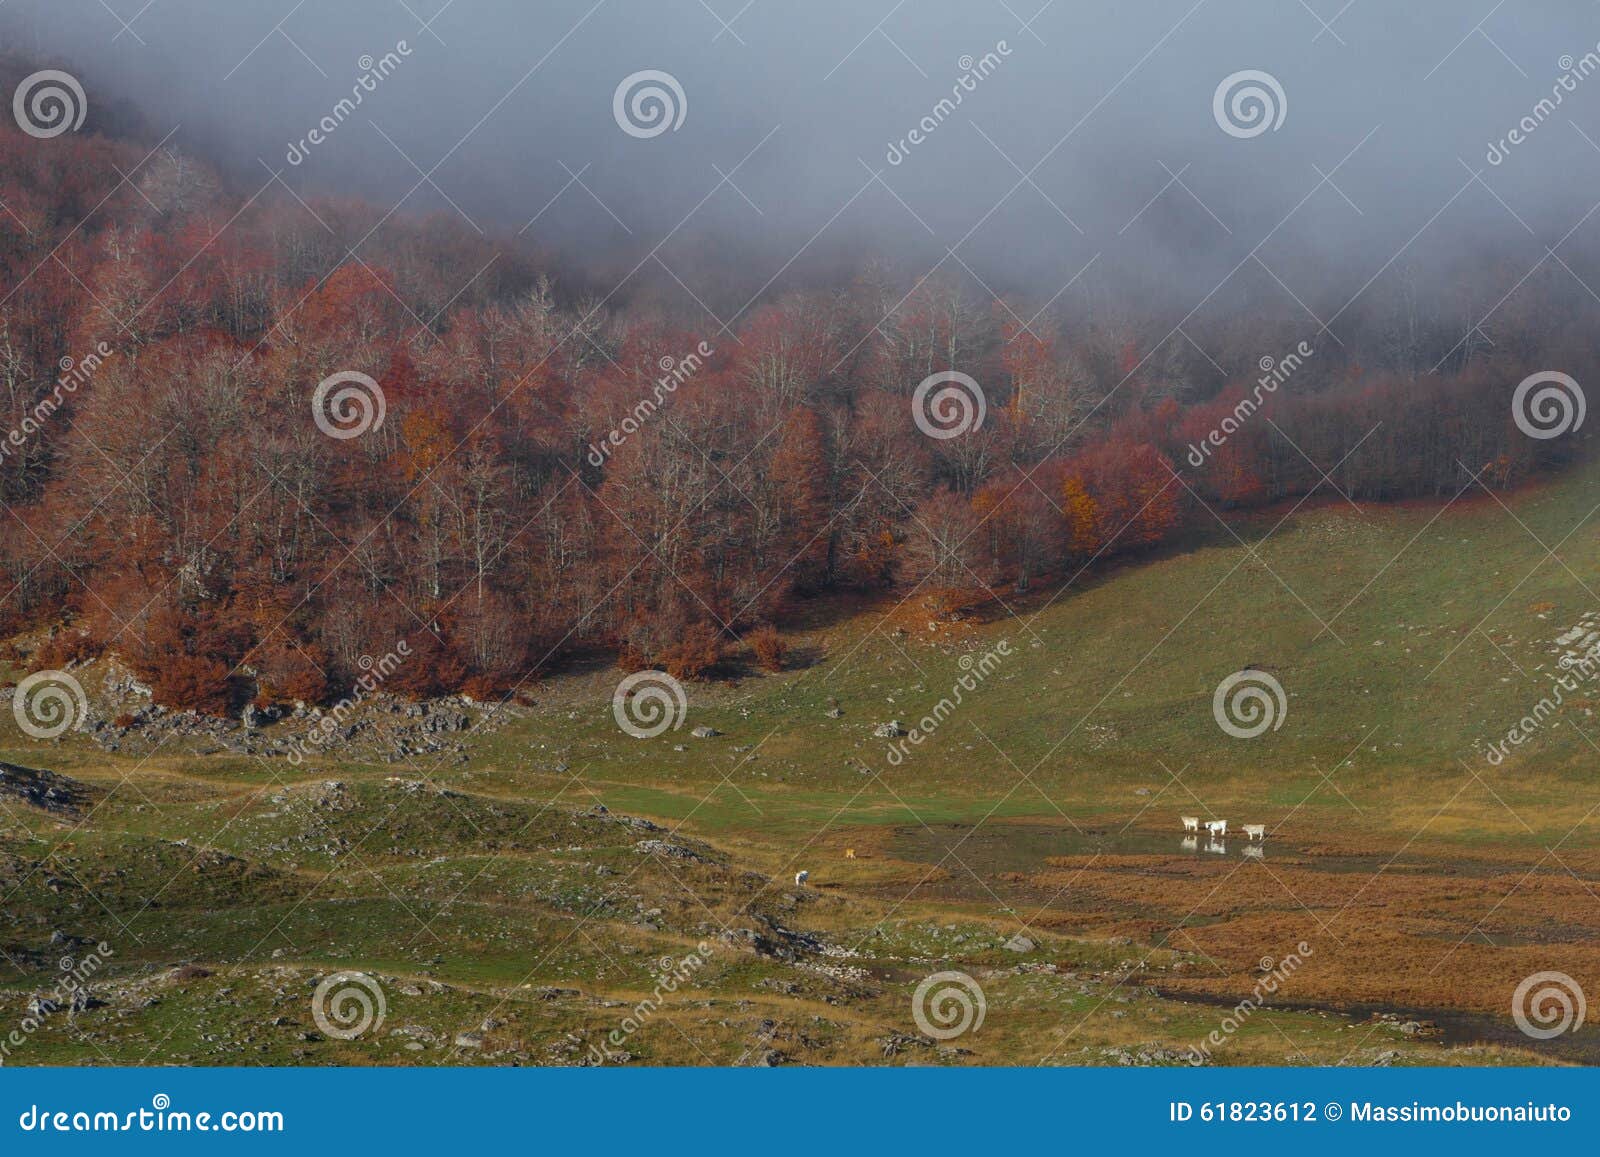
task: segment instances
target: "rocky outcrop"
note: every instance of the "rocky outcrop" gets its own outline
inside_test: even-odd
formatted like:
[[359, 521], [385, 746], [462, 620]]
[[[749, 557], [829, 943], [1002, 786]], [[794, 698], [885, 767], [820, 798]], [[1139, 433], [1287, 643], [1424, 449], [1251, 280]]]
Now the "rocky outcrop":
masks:
[[0, 799], [19, 802], [55, 814], [76, 815], [89, 805], [96, 793], [83, 783], [47, 770], [29, 768], [0, 761]]

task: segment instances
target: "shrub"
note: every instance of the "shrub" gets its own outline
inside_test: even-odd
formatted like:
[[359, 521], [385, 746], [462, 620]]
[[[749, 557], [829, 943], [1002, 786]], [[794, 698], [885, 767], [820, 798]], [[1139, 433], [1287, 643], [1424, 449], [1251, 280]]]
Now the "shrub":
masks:
[[257, 708], [264, 708], [275, 702], [298, 701], [318, 706], [325, 702], [331, 689], [325, 671], [329, 663], [326, 653], [313, 643], [296, 643], [282, 636], [276, 636], [258, 649], [256, 656]]
[[783, 638], [775, 628], [769, 625], [764, 625], [747, 634], [745, 640], [749, 644], [760, 667], [769, 672], [778, 672], [783, 669], [786, 652], [786, 644]]
[[418, 630], [408, 641], [410, 652], [385, 682], [383, 689], [409, 699], [418, 700], [459, 691], [467, 679], [467, 668], [448, 641], [442, 639], [431, 630]]
[[98, 650], [86, 633], [74, 631], [62, 631], [50, 637], [38, 648], [33, 657], [34, 669], [63, 669], [73, 664], [87, 661], [96, 657]]
[[703, 623], [694, 623], [689, 626], [678, 641], [661, 652], [662, 667], [669, 674], [678, 679], [697, 679], [709, 672], [722, 658], [723, 648], [718, 629]]
[[156, 702], [178, 709], [185, 709], [218, 716], [226, 715], [231, 703], [231, 692], [228, 681], [230, 666], [223, 661], [209, 656], [179, 653], [169, 656], [159, 667], [146, 671]]
[[480, 703], [498, 704], [504, 696], [509, 682], [505, 678], [485, 673], [476, 673], [467, 678], [460, 688], [463, 694]]
[[225, 613], [166, 605], [153, 612], [143, 637], [137, 640], [129, 659], [137, 675], [149, 683], [155, 702], [176, 710], [192, 710], [215, 715], [226, 715], [232, 703], [233, 689], [230, 684], [234, 656], [243, 652], [243, 640]]

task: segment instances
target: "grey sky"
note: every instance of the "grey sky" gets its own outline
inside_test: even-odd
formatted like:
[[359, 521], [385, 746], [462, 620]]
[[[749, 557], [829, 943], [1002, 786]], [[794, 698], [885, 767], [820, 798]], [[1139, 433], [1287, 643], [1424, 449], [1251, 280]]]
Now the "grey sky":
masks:
[[[1495, 5], [1492, 0], [1151, 0], [1135, 3], [1022, 0], [452, 0], [247, 0], [10, 0], [0, 13], [8, 46], [65, 62], [91, 93], [114, 89], [140, 103], [159, 133], [181, 121], [180, 143], [227, 159], [244, 194], [266, 179], [259, 157], [301, 191], [363, 195], [387, 209], [431, 171], [401, 211], [461, 211], [484, 229], [522, 229], [552, 247], [636, 261], [677, 227], [658, 255], [699, 296], [725, 296], [715, 270], [732, 260], [755, 286], [786, 268], [803, 272], [882, 251], [916, 276], [939, 260], [998, 289], [1048, 297], [1098, 253], [1092, 279], [1119, 281], [1190, 304], [1236, 269], [1259, 293], [1294, 294], [1319, 313], [1337, 308], [1368, 279], [1401, 268], [1445, 279], [1462, 252], [1488, 249], [1525, 268], [1576, 225], [1600, 194], [1600, 75], [1578, 80], [1548, 117], [1534, 111], [1565, 69], [1600, 42], [1600, 9], [1586, 0]], [[686, 95], [683, 126], [644, 140], [626, 134], [613, 119], [613, 92], [625, 76], [649, 68], [672, 74]], [[1222, 78], [1246, 68], [1270, 72], [1286, 94], [1282, 126], [1246, 140], [1226, 134], [1213, 117], [1213, 94]], [[284, 155], [356, 85], [363, 53], [379, 57], [404, 39], [412, 52], [300, 166]], [[956, 88], [964, 56], [981, 58], [1004, 42], [1008, 53], [898, 165], [885, 154]], [[1577, 275], [1600, 286], [1595, 214], [1561, 248]], [[1493, 166], [1485, 152], [1529, 115], [1543, 122]]]

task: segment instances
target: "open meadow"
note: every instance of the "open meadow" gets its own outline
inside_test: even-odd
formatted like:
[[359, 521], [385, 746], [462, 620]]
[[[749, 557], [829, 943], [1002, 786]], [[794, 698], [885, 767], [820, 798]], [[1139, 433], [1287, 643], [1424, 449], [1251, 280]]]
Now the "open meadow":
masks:
[[[1334, 497], [1263, 511], [1178, 544], [1157, 558], [953, 620], [886, 600], [791, 623], [792, 669], [765, 675], [732, 659], [718, 679], [692, 684], [679, 728], [645, 740], [623, 733], [612, 713], [618, 671], [602, 662], [538, 683], [512, 711], [471, 710], [464, 755], [292, 764], [177, 738], [144, 755], [106, 755], [80, 736], [39, 743], [6, 726], [0, 861], [3, 1016], [19, 1023], [66, 958], [106, 949], [80, 1006], [47, 1018], [25, 1043], [27, 1063], [583, 1063], [599, 1056], [647, 1063], [1596, 1063], [1600, 1034], [1592, 1024], [1545, 1043], [1519, 1032], [1511, 1011], [1519, 981], [1546, 970], [1586, 978], [1600, 973], [1600, 695], [1586, 682], [1502, 760], [1489, 752], [1549, 692], [1571, 629], [1600, 618], [1600, 468], [1584, 467], [1504, 499], [1470, 487], [1454, 501], [1358, 508]], [[320, 979], [344, 970], [375, 977], [383, 1010], [376, 1030], [346, 1041], [313, 1023], [308, 1003]], [[1213, 717], [1213, 689], [1230, 671], [1269, 671], [1287, 694], [1277, 728], [1235, 739]], [[916, 1022], [918, 984], [954, 970], [981, 996], [981, 1022], [947, 1044]], [[918, 745], [873, 734], [891, 720], [912, 728], [972, 670], [984, 676]], [[26, 801], [21, 768], [47, 769], [79, 785], [80, 796], [49, 810]], [[1226, 838], [1185, 834], [1180, 816], [1229, 820]], [[1275, 992], [1240, 1016], [1237, 1006], [1276, 973]], [[662, 971], [688, 973], [662, 993]]]

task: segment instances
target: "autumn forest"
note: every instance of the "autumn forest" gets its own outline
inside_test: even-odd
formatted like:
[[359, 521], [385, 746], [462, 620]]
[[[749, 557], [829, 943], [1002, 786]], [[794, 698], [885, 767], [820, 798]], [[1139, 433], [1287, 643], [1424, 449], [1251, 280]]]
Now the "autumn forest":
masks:
[[[275, 182], [253, 196], [235, 179], [146, 135], [115, 111], [49, 147], [0, 124], [0, 402], [11, 437], [0, 460], [0, 613], [31, 667], [53, 667], [114, 652], [169, 706], [225, 714], [254, 703], [327, 702], [400, 638], [425, 661], [404, 664], [389, 688], [407, 695], [505, 696], [581, 652], [689, 678], [710, 675], [735, 650], [781, 667], [785, 621], [798, 606], [847, 595], [912, 595], [931, 617], [969, 614], [1025, 591], [1059, 586], [1188, 534], [1223, 534], [1230, 512], [1336, 494], [1378, 502], [1518, 485], [1580, 452], [1580, 439], [1530, 440], [1513, 426], [1510, 393], [1530, 363], [1580, 371], [1594, 360], [1560, 270], [1526, 280], [1490, 343], [1461, 306], [1373, 296], [1328, 329], [1283, 306], [1218, 322], [1140, 315], [1129, 301], [1092, 311], [1021, 297], [996, 301], [954, 275], [906, 276], [871, 260], [834, 284], [778, 285], [728, 325], [628, 285], [590, 284], [526, 238], [477, 234], [457, 220], [386, 214], [381, 206], [306, 198]], [[384, 409], [358, 437], [330, 437], [312, 414], [317, 384], [345, 372], [378, 384]], [[918, 423], [916, 387], [948, 370], [979, 385], [983, 416], [957, 437], [930, 436]]]

